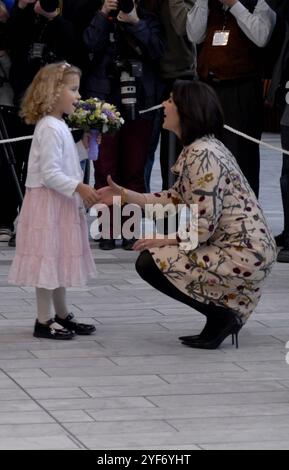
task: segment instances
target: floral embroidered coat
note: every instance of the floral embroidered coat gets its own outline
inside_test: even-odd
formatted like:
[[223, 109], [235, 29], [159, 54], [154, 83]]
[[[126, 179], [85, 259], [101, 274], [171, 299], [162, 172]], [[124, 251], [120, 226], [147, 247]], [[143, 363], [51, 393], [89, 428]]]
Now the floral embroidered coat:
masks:
[[212, 136], [200, 139], [184, 148], [172, 170], [179, 177], [172, 189], [154, 194], [146, 195], [146, 202], [150, 204], [160, 203], [164, 205], [170, 203], [198, 204], [198, 247], [186, 252], [180, 246], [174, 245], [151, 249], [150, 251], [156, 264], [169, 281], [182, 292], [203, 303], [213, 302], [217, 305], [228, 307], [239, 313], [243, 321], [247, 320], [259, 301], [261, 294], [260, 288], [271, 270], [276, 258], [276, 245], [261, 208], [252, 190], [233, 156], [223, 144]]

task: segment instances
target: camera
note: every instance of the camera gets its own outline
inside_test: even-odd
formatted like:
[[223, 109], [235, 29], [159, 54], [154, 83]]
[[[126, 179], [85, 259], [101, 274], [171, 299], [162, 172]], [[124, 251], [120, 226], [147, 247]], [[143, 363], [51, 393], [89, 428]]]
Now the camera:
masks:
[[44, 54], [45, 43], [39, 43], [35, 42], [30, 46], [29, 53], [29, 61], [32, 61], [36, 59], [41, 60]]
[[31, 44], [31, 45], [28, 52], [28, 60], [30, 63], [36, 60], [39, 61], [40, 65], [43, 66], [49, 63], [52, 63], [56, 61], [56, 56], [53, 52], [49, 50], [45, 43], [35, 42]]
[[125, 13], [130, 13], [134, 8], [134, 1], [132, 0], [119, 0], [119, 9]]
[[120, 11], [121, 11], [127, 14], [131, 13], [131, 12], [134, 8], [134, 1], [132, 0], [119, 0], [118, 3], [118, 9], [116, 10], [112, 10], [109, 14], [113, 17], [117, 17]]
[[116, 60], [114, 64], [119, 74], [120, 78], [120, 89], [121, 101], [124, 119], [128, 121], [131, 121], [136, 119], [138, 115], [137, 106], [137, 95], [136, 78], [141, 77], [143, 72], [142, 66], [141, 62], [127, 59], [129, 60]]

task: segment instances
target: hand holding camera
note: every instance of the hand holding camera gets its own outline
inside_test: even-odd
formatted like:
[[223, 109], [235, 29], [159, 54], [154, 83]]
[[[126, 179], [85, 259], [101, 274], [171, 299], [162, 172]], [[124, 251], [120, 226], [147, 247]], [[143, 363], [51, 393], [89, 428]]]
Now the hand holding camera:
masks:
[[19, 8], [22, 9], [26, 8], [28, 4], [35, 3], [36, 3], [36, 0], [19, 0], [18, 5]]
[[131, 24], [136, 24], [139, 22], [139, 18], [137, 14], [135, 6], [134, 6], [133, 10], [129, 13], [125, 13], [122, 11], [120, 11], [117, 17], [118, 21]]
[[107, 16], [111, 14], [119, 21], [124, 23], [135, 24], [139, 21], [139, 18], [136, 11], [135, 4], [134, 0], [105, 0], [101, 10], [102, 13]]
[[118, 0], [105, 0], [103, 5], [101, 9], [101, 11], [104, 15], [108, 16], [110, 13], [110, 12], [118, 10], [118, 4], [119, 4]]

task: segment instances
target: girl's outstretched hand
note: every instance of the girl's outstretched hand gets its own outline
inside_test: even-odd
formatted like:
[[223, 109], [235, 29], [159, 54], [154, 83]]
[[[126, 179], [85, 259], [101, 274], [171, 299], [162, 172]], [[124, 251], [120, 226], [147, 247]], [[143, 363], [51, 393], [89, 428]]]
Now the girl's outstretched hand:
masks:
[[122, 187], [116, 184], [112, 179], [110, 175], [108, 175], [107, 180], [108, 186], [102, 188], [96, 191], [97, 202], [101, 204], [104, 204], [109, 206], [113, 204], [113, 197], [121, 196], [121, 193]]
[[87, 207], [90, 207], [98, 202], [96, 192], [97, 191], [88, 185], [83, 183], [79, 183], [75, 191], [79, 193], [80, 197], [82, 198], [84, 202]]

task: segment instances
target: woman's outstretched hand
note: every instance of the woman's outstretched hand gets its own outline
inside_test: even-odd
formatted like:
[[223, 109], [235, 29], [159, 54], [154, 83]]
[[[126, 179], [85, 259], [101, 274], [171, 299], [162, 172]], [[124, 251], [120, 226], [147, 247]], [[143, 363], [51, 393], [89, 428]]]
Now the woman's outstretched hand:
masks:
[[167, 237], [162, 238], [164, 239], [157, 238], [149, 239], [145, 239], [145, 238], [137, 240], [134, 245], [133, 248], [134, 251], [141, 251], [148, 250], [155, 247], [161, 247], [174, 245], [178, 245], [177, 239], [171, 239]]
[[96, 191], [97, 202], [101, 204], [104, 204], [109, 206], [113, 204], [113, 197], [121, 196], [121, 193], [122, 187], [116, 184], [112, 179], [110, 175], [108, 175], [107, 180], [108, 186], [102, 188]]

